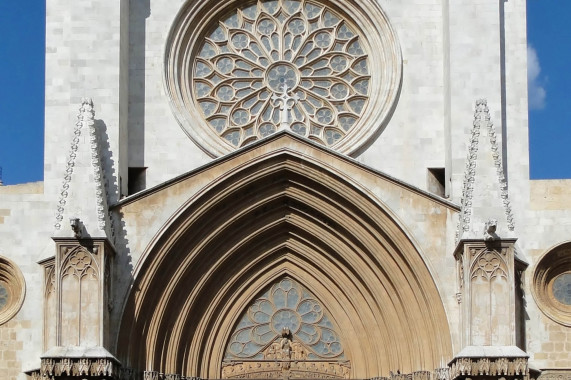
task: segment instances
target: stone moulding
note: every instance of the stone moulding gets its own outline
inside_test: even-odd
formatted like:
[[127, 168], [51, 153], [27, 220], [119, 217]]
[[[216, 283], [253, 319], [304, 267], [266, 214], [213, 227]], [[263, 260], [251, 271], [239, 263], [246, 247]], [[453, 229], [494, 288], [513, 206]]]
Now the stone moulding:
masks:
[[525, 357], [499, 357], [495, 358], [485, 357], [460, 357], [455, 359], [449, 364], [450, 370], [450, 379], [452, 380], [463, 377], [472, 376], [528, 376], [528, 359]]

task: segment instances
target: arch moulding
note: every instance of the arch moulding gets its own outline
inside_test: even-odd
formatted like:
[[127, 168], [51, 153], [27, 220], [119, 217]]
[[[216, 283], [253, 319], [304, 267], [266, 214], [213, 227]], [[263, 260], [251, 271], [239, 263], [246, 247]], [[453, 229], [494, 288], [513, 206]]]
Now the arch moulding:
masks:
[[230, 336], [243, 312], [265, 287], [285, 276], [290, 277], [308, 289], [326, 308], [340, 336], [350, 368], [350, 378], [368, 378], [387, 374], [391, 371], [411, 372], [438, 368], [443, 358], [451, 358], [451, 337], [443, 305], [434, 281], [420, 253], [404, 230], [380, 203], [332, 171], [284, 150], [280, 153], [256, 159], [251, 165], [241, 167], [187, 202], [170, 220], [158, 234], [143, 256], [124, 310], [118, 342], [118, 355], [123, 364], [135, 369], [209, 378], [220, 378], [224, 355]]

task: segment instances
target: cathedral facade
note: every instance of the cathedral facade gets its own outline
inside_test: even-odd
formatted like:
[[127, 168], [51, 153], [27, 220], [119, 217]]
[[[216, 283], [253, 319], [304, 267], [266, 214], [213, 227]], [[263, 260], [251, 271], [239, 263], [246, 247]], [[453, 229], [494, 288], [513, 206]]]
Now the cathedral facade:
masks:
[[0, 187], [0, 371], [2, 379], [110, 379], [121, 380], [243, 379], [530, 380], [571, 379], [571, 181], [530, 181], [528, 142], [525, 1], [457, 0], [256, 0], [94, 0], [77, 2], [46, 0], [45, 172], [43, 182]]

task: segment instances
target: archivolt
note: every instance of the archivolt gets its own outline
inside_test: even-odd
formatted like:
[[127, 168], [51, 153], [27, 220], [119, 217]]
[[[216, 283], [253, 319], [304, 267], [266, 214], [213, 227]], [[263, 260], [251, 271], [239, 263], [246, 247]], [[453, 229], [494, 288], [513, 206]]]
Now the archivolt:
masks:
[[287, 153], [257, 160], [256, 164], [244, 167], [218, 182], [200, 196], [190, 200], [157, 236], [138, 271], [124, 313], [119, 341], [119, 356], [125, 364], [141, 370], [150, 370], [219, 379], [224, 351], [230, 334], [241, 313], [265, 285], [287, 274], [302, 283], [327, 307], [340, 332], [346, 354], [351, 363], [353, 378], [366, 378], [386, 374], [391, 370], [411, 371], [436, 368], [441, 359], [451, 357], [451, 341], [443, 305], [433, 280], [420, 254], [405, 233], [382, 206], [356, 187], [322, 167]]

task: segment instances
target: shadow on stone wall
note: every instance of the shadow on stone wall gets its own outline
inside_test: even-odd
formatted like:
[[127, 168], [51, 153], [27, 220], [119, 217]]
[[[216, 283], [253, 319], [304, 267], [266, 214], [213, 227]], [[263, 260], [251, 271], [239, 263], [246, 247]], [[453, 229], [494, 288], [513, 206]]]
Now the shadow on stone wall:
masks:
[[128, 99], [129, 105], [128, 125], [129, 135], [129, 166], [136, 167], [144, 167], [145, 147], [145, 94], [146, 85], [145, 81], [146, 71], [146, 61], [145, 57], [146, 41], [146, 19], [151, 15], [150, 6], [150, 0], [141, 0], [139, 1], [130, 1], [129, 8], [129, 95]]
[[123, 309], [123, 303], [132, 280], [133, 264], [122, 214], [118, 212], [112, 211], [112, 205], [119, 200], [119, 190], [117, 177], [116, 162], [110, 148], [106, 124], [101, 120], [95, 120], [95, 127], [98, 132], [101, 161], [104, 173], [103, 173], [109, 209], [109, 216], [111, 224], [111, 239], [116, 251], [112, 273], [112, 278], [111, 293], [108, 307], [110, 316], [109, 336], [111, 340], [109, 348], [114, 348]]

